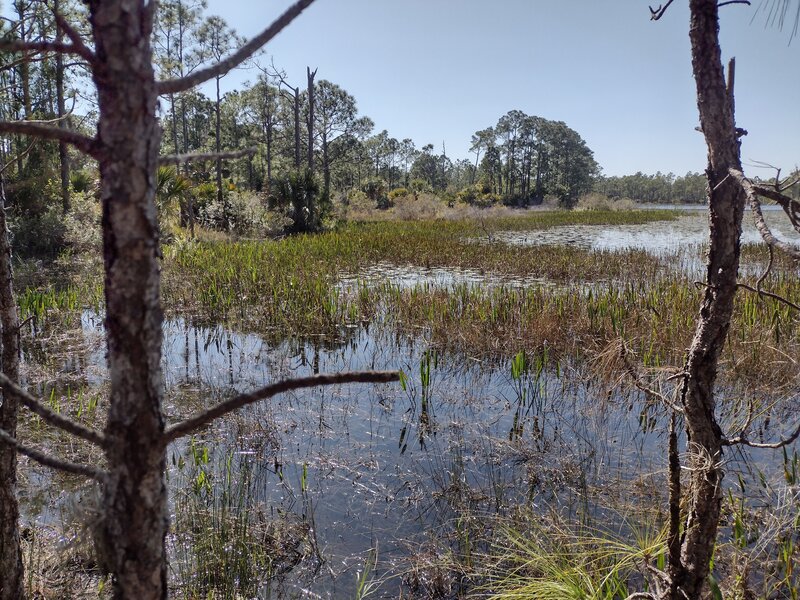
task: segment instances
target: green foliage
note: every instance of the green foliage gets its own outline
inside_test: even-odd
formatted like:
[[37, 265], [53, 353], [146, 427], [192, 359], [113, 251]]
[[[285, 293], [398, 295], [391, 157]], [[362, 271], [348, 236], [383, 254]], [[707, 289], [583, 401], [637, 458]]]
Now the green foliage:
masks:
[[70, 183], [72, 190], [76, 193], [88, 193], [95, 184], [96, 180], [95, 175], [85, 169], [75, 170], [70, 173]]
[[500, 530], [500, 538], [489, 552], [486, 566], [489, 582], [485, 586], [486, 595], [492, 600], [622, 600], [629, 595], [629, 581], [641, 581], [642, 576], [638, 571], [642, 565], [664, 554], [666, 550], [666, 536], [664, 531], [647, 527], [634, 527], [629, 539], [609, 531], [581, 528], [575, 529], [556, 517], [549, 518], [546, 524], [537, 516], [530, 519], [530, 526], [523, 530], [514, 525], [505, 525]]
[[479, 183], [468, 187], [458, 192], [456, 196], [459, 201], [471, 206], [486, 207], [499, 203], [503, 200], [500, 195], [491, 193], [489, 186], [483, 183]]
[[418, 178], [414, 178], [409, 183], [408, 187], [414, 194], [416, 196], [421, 193], [425, 193], [432, 192], [432, 188], [430, 184], [424, 179]]
[[369, 179], [362, 185], [361, 189], [377, 208], [386, 209], [392, 206], [391, 199], [386, 192], [386, 182], [380, 178], [374, 177]]
[[162, 238], [166, 238], [170, 229], [177, 225], [178, 218], [187, 196], [191, 190], [191, 181], [177, 170], [175, 166], [159, 166], [156, 175], [156, 194], [155, 198]]
[[53, 203], [34, 213], [19, 211], [15, 211], [10, 215], [9, 222], [12, 246], [15, 254], [24, 257], [43, 257], [54, 258], [65, 246], [66, 227], [63, 218], [63, 212], [60, 205]]
[[313, 172], [307, 169], [297, 171], [290, 171], [275, 179], [272, 186], [272, 199], [276, 205], [287, 210], [292, 223], [286, 230], [292, 233], [318, 232], [323, 229], [324, 221], [330, 212], [330, 200], [320, 193], [320, 185]]
[[400, 188], [396, 188], [389, 191], [388, 195], [388, 199], [392, 202], [398, 198], [403, 197], [408, 195], [409, 193], [408, 189], [402, 187]]
[[649, 175], [638, 172], [632, 175], [599, 177], [594, 185], [594, 191], [613, 199], [630, 198], [639, 202], [656, 203], [703, 203], [706, 199], [706, 192], [707, 180], [704, 174], [698, 173], [688, 173], [684, 176], [676, 176], [672, 173], [665, 174], [658, 172], [653, 175]]
[[100, 225], [101, 215], [101, 205], [91, 192], [76, 192], [71, 193], [70, 210], [63, 216], [64, 232], [64, 243], [71, 253], [81, 255], [89, 254], [100, 255], [102, 244], [102, 237]]

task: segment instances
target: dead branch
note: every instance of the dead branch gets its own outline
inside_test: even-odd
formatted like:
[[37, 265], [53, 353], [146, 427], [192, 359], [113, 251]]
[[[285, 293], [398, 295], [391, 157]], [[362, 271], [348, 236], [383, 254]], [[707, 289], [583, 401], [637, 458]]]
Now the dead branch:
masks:
[[68, 22], [62, 14], [54, 11], [54, 17], [58, 25], [63, 32], [71, 41], [78, 55], [85, 59], [90, 64], [96, 64], [96, 55], [85, 43], [79, 32]]
[[737, 287], [756, 293], [761, 296], [772, 298], [800, 312], [800, 306], [797, 304], [777, 294], [757, 288], [754, 288], [747, 284], [741, 283], [737, 283]]
[[793, 432], [788, 437], [782, 438], [778, 442], [766, 443], [752, 442], [747, 437], [746, 431], [743, 431], [738, 437], [729, 439], [723, 437], [722, 444], [726, 446], [739, 445], [743, 445], [755, 448], [768, 449], [778, 449], [790, 445], [800, 437], [800, 422], [799, 422]]
[[667, 407], [678, 413], [684, 413], [683, 408], [679, 406], [673, 401], [668, 398], [663, 394], [652, 388], [644, 384], [635, 366], [628, 358], [629, 353], [623, 340], [620, 338], [620, 344], [619, 357], [628, 375], [632, 380], [635, 387], [647, 395], [657, 399]]
[[754, 184], [753, 189], [756, 194], [770, 199], [778, 203], [787, 215], [795, 230], [800, 234], [800, 204], [796, 201], [775, 189]]
[[762, 285], [771, 271], [773, 265], [774, 259], [774, 250], [772, 246], [767, 246], [769, 254], [769, 258], [767, 267], [762, 275], [758, 279], [756, 283], [756, 288], [760, 293]]
[[194, 432], [222, 416], [243, 407], [291, 390], [328, 385], [348, 383], [386, 383], [399, 380], [399, 371], [356, 371], [336, 374], [323, 374], [300, 378], [288, 379], [271, 384], [248, 393], [241, 394], [219, 404], [194, 416], [167, 428], [164, 434], [164, 442], [168, 443]]
[[[17, 154], [10, 159], [4, 164], [0, 168], [0, 177], [10, 167], [15, 164], [18, 159], [23, 158], [28, 155], [33, 148], [35, 142], [30, 142], [25, 150]], [[0, 210], [4, 210], [6, 206], [0, 206]], [[20, 324], [20, 329], [22, 326]]]
[[61, 471], [87, 477], [103, 483], [107, 475], [101, 470], [88, 466], [63, 460], [21, 443], [3, 429], [0, 429], [0, 442], [4, 443], [11, 446], [20, 454], [27, 456], [33, 460], [45, 466]]
[[7, 392], [14, 394], [22, 404], [49, 424], [55, 427], [104, 448], [106, 444], [105, 437], [99, 432], [74, 421], [52, 410], [8, 378], [4, 373], [0, 372], [0, 387]]
[[717, 6], [721, 7], [729, 5], [738, 4], [751, 5], [751, 1], [749, 0], [726, 0], [722, 2], [719, 2]]
[[72, 145], [79, 150], [92, 157], [96, 157], [97, 140], [74, 131], [54, 127], [50, 125], [27, 121], [0, 121], [0, 133], [9, 133], [27, 135], [47, 140], [62, 141]]
[[56, 53], [80, 55], [79, 49], [70, 43], [50, 41], [28, 42], [17, 40], [0, 40], [0, 50], [11, 52], [51, 53]]
[[264, 45], [270, 41], [304, 11], [315, 0], [298, 0], [266, 29], [248, 42], [237, 51], [228, 57], [211, 66], [184, 77], [162, 81], [157, 84], [159, 95], [182, 92], [190, 89], [206, 81], [225, 74], [249, 58]]
[[[759, 198], [759, 192], [754, 184], [747, 179], [741, 171], [734, 169], [730, 169], [729, 173], [740, 185], [748, 198], [755, 220], [756, 227], [765, 243], [778, 249], [784, 252], [793, 258], [800, 259], [800, 249], [790, 244], [783, 242], [775, 237], [767, 225], [764, 219]], [[791, 211], [787, 212], [790, 219], [792, 219]], [[769, 188], [760, 188], [766, 190]]]
[[664, 6], [660, 5], [655, 10], [652, 6], [648, 6], [651, 13], [651, 20], [657, 21], [663, 17], [667, 10], [674, 1], [675, 0], [668, 0]]
[[242, 150], [228, 152], [214, 153], [190, 153], [184, 154], [166, 155], [159, 157], [159, 165], [180, 165], [187, 162], [193, 162], [223, 159], [234, 159], [253, 154], [257, 151], [257, 147], [255, 146]]

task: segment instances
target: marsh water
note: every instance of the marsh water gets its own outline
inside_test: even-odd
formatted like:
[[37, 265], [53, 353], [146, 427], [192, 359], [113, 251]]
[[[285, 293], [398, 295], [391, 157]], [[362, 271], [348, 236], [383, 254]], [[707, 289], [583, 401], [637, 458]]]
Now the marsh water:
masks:
[[[607, 508], [625, 501], [662, 503], [665, 477], [663, 411], [646, 405], [638, 393], [623, 394], [576, 364], [556, 362], [544, 353], [515, 368], [513, 355], [490, 361], [440, 352], [430, 344], [426, 332], [400, 333], [380, 324], [339, 329], [337, 336], [279, 340], [174, 318], [165, 324], [163, 362], [167, 395], [165, 411], [172, 422], [231, 395], [287, 377], [365, 369], [400, 369], [407, 375], [405, 384], [347, 385], [288, 393], [246, 409], [188, 440], [170, 446], [168, 479], [173, 510], [243, 510], [300, 534], [293, 536], [271, 528], [270, 539], [282, 538], [284, 556], [273, 564], [256, 590], [259, 598], [353, 598], [366, 582], [375, 597], [397, 598], [399, 587], [420, 576], [411, 565], [420, 555], [442, 553], [466, 543], [460, 534], [463, 515], [488, 521], [523, 505], [536, 512], [557, 509], [607, 521]], [[671, 221], [632, 227], [576, 227], [501, 236], [508, 243], [577, 243], [593, 249], [643, 248], [656, 253], [693, 245], [700, 257], [706, 215], [700, 212]], [[506, 280], [477, 272], [415, 269], [399, 265], [377, 265], [366, 272], [343, 277], [343, 288], [387, 282], [404, 285], [542, 285], [542, 281]], [[101, 318], [85, 310], [79, 332], [89, 350], [81, 361], [68, 360], [62, 368], [95, 387], [106, 381]], [[200, 544], [185, 532], [170, 535], [171, 573], [175, 581], [188, 578], [202, 561]], [[725, 457], [727, 474], [740, 473], [745, 479], [770, 478], [779, 465], [773, 455], [732, 452]], [[50, 502], [30, 492], [27, 518], [39, 522], [62, 518], [72, 496], [51, 492]]]

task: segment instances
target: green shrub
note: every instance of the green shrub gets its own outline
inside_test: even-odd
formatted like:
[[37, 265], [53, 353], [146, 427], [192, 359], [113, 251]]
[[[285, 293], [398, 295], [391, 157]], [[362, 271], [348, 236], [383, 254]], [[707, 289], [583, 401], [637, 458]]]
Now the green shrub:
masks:
[[320, 192], [320, 184], [313, 172], [308, 169], [297, 171], [290, 171], [275, 179], [272, 186], [272, 194], [271, 201], [276, 205], [287, 210], [292, 224], [285, 229], [290, 233], [317, 232], [322, 230], [325, 218], [329, 215], [331, 208], [329, 198]]
[[408, 189], [403, 187], [399, 188], [395, 188], [388, 193], [388, 197], [390, 201], [394, 201], [399, 198], [409, 195]]
[[63, 211], [60, 205], [52, 204], [39, 213], [11, 214], [9, 220], [9, 228], [11, 232], [11, 240], [14, 253], [20, 256], [27, 257], [37, 256], [54, 258], [65, 246], [65, 237], [66, 229], [63, 217]]
[[101, 205], [92, 193], [82, 192], [74, 192], [71, 196], [71, 207], [67, 214], [63, 216], [64, 229], [63, 240], [72, 253], [82, 254], [93, 253], [99, 256], [102, 246], [102, 237], [100, 224], [101, 218]]
[[391, 197], [386, 194], [386, 182], [382, 179], [375, 177], [366, 181], [362, 186], [362, 191], [366, 194], [368, 198], [374, 202], [376, 207], [382, 209], [389, 209], [392, 205]]

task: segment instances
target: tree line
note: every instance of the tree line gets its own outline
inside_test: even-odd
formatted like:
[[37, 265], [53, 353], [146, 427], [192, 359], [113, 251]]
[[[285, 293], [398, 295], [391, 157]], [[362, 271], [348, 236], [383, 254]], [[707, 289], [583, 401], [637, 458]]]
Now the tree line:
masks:
[[[158, 153], [174, 156], [170, 165], [163, 165], [160, 174], [167, 199], [178, 198], [182, 226], [201, 220], [206, 226], [230, 229], [234, 220], [229, 198], [231, 191], [256, 192], [276, 206], [288, 206], [299, 229], [316, 227], [334, 200], [358, 189], [381, 207], [391, 205], [390, 194], [433, 192], [447, 200], [479, 204], [503, 203], [521, 206], [540, 204], [548, 197], [565, 207], [573, 207], [581, 195], [591, 190], [601, 171], [582, 136], [564, 123], [512, 110], [472, 136], [473, 159], [452, 159], [443, 146], [392, 137], [387, 130], [376, 131], [373, 120], [359, 112], [355, 96], [310, 67], [305, 74], [287, 74], [261, 53], [247, 60], [258, 76], [235, 90], [223, 93], [224, 79], [234, 67], [215, 75], [205, 93], [198, 90], [171, 90], [161, 95], [158, 117], [163, 131]], [[90, 133], [98, 123], [97, 99], [85, 53], [68, 57], [58, 52], [39, 53], [0, 51], [0, 119], [48, 122], [63, 130]], [[96, 175], [93, 164], [62, 140], [31, 144], [31, 137], [17, 132], [0, 138], [0, 160], [13, 162], [5, 172], [8, 201], [15, 208], [12, 218], [19, 231], [58, 231], [61, 216], [71, 208], [71, 196], [90, 189]], [[151, 37], [155, 70], [162, 79], [189, 77], [240, 48], [245, 42], [223, 18], [206, 15], [204, 1], [166, 0], [159, 3]], [[65, 44], [64, 21], [72, 24], [69, 30], [87, 45], [91, 35], [84, 8], [73, 0], [57, 0], [56, 12], [65, 16], [60, 22], [41, 0], [17, 0], [10, 5], [13, 18], [3, 25], [2, 39], [35, 48], [48, 43]], [[50, 236], [20, 234], [18, 242], [35, 246]], [[214, 154], [206, 160], [180, 160], [186, 154]]]

